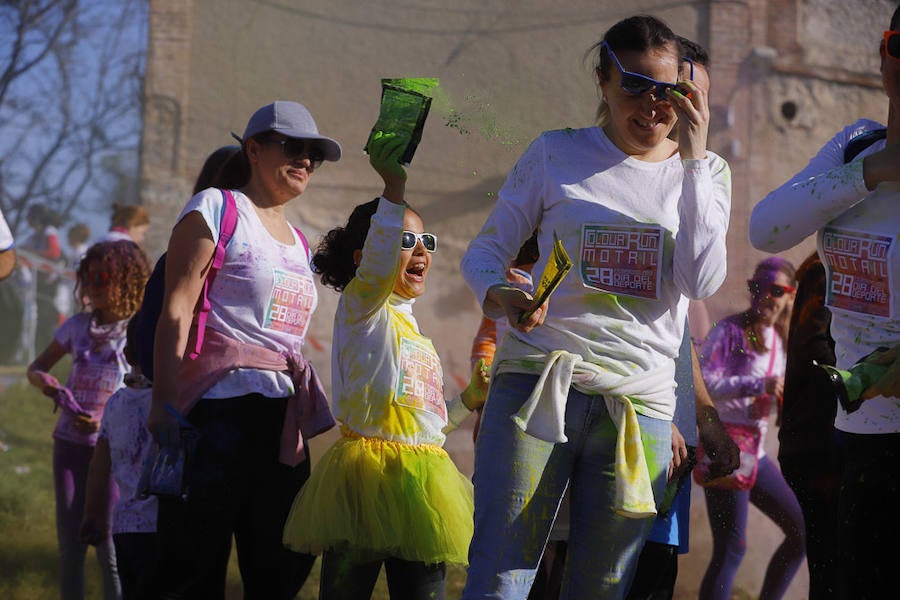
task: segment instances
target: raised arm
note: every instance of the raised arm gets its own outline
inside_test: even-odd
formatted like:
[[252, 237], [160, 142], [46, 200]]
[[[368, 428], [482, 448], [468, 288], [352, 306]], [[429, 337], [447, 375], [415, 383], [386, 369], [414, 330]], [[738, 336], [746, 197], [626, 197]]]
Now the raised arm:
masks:
[[900, 165], [900, 149], [894, 144], [860, 159], [844, 164], [844, 153], [850, 139], [861, 131], [878, 126], [875, 122], [861, 121], [844, 129], [826, 143], [801, 171], [784, 184], [770, 193], [753, 208], [749, 224], [749, 238], [755, 248], [772, 253], [784, 251], [796, 245], [857, 204], [880, 182], [900, 176], [900, 171], [894, 166], [892, 170], [884, 165]]
[[394, 133], [376, 132], [369, 145], [369, 163], [384, 181], [384, 189], [377, 210], [372, 218], [362, 251], [358, 254], [357, 269], [354, 277], [344, 290], [343, 299], [349, 316], [353, 321], [365, 319], [379, 309], [392, 293], [400, 258], [400, 242], [406, 209], [405, 198], [406, 171], [398, 161], [404, 150], [408, 138]]

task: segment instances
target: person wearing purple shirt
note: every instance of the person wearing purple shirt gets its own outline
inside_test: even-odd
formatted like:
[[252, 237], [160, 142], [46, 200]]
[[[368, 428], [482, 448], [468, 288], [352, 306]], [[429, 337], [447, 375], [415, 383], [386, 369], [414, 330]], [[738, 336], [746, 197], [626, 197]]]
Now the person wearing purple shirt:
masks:
[[702, 600], [730, 598], [735, 576], [746, 551], [748, 510], [751, 503], [779, 526], [786, 537], [771, 557], [759, 596], [763, 598], [782, 598], [805, 557], [804, 521], [798, 501], [775, 463], [766, 456], [763, 445], [769, 418], [783, 394], [786, 338], [795, 283], [795, 271], [790, 262], [779, 257], [771, 257], [760, 262], [748, 284], [751, 300], [747, 310], [723, 319], [709, 333], [700, 353], [700, 361], [705, 383], [723, 422], [758, 428], [760, 435], [757, 476], [751, 489], [739, 490], [704, 487], [713, 541], [712, 557], [701, 585], [699, 596]]
[[[28, 366], [27, 375], [29, 382], [51, 398], [60, 414], [54, 432], [53, 469], [56, 498], [57, 535], [60, 551], [60, 586], [63, 600], [83, 599], [85, 591], [84, 563], [87, 547], [80, 535], [87, 483], [87, 471], [96, 446], [101, 419], [107, 401], [113, 392], [122, 386], [123, 377], [129, 368], [123, 354], [127, 320], [137, 311], [150, 270], [148, 258], [137, 245], [129, 241], [97, 243], [89, 249], [77, 272], [76, 297], [86, 299], [92, 310], [80, 312], [67, 320], [55, 331], [53, 342]], [[104, 599], [118, 598], [120, 594], [115, 555], [111, 537], [107, 536], [95, 545], [103, 576]], [[67, 354], [72, 354], [72, 369], [64, 387], [49, 371]], [[114, 503], [118, 492], [113, 484], [110, 488], [110, 502]]]

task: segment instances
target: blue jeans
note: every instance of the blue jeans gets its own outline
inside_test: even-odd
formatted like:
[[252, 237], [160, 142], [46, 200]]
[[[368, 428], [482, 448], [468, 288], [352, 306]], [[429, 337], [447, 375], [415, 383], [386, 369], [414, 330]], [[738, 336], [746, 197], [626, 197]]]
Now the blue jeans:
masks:
[[[561, 598], [625, 598], [644, 542], [654, 519], [629, 519], [612, 512], [616, 486], [614, 471], [617, 430], [608, 413], [602, 396], [587, 395], [570, 388], [565, 415], [566, 443], [552, 444], [525, 434], [510, 418], [530, 395], [538, 376], [502, 373], [492, 381], [476, 445], [474, 478], [475, 496], [475, 530], [469, 553], [469, 570], [463, 598], [527, 598], [564, 491], [570, 486], [570, 532]], [[660, 498], [665, 487], [667, 470], [671, 457], [671, 422], [638, 415], [643, 444], [656, 498]]]

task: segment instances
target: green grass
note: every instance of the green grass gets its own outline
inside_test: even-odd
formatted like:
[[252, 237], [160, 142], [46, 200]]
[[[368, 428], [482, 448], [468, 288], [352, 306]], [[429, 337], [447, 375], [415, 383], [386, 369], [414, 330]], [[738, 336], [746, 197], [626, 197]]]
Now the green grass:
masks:
[[[52, 473], [52, 432], [56, 419], [51, 402], [25, 381], [23, 368], [0, 367], [0, 444], [0, 518], [0, 598], [7, 600], [38, 600], [58, 598], [57, 551]], [[102, 598], [99, 570], [91, 548], [86, 561], [87, 599]], [[448, 600], [459, 598], [465, 581], [465, 570], [451, 567], [448, 571]], [[234, 554], [228, 572], [227, 599], [241, 599], [241, 585]], [[314, 600], [318, 595], [319, 572], [317, 563], [298, 597], [302, 600]], [[383, 572], [372, 597], [377, 600], [389, 599]], [[60, 380], [64, 380], [68, 365], [62, 365], [53, 372]]]

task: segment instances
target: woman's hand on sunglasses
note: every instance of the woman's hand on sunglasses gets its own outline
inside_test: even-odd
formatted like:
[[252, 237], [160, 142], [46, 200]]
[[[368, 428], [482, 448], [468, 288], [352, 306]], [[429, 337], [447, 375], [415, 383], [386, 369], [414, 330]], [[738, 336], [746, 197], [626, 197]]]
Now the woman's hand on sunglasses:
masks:
[[407, 177], [406, 171], [400, 161], [409, 140], [408, 135], [391, 132], [376, 131], [368, 145], [369, 160], [371, 165], [381, 177], [385, 184], [383, 196], [392, 202], [399, 203], [404, 203], [405, 185]]
[[673, 107], [678, 118], [678, 137], [679, 151], [682, 159], [701, 159], [707, 156], [707, 141], [710, 116], [707, 96], [703, 89], [690, 81], [680, 81], [677, 88], [667, 90], [667, 98]]

